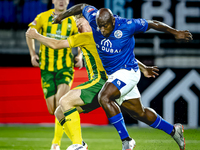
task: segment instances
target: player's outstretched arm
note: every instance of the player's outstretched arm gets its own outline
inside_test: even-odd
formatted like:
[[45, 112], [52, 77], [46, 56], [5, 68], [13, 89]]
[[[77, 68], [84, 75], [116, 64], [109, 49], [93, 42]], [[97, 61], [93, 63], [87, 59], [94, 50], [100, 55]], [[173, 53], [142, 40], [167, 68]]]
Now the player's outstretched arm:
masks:
[[83, 8], [89, 4], [82, 3], [80, 4], [74, 5], [74, 6], [66, 10], [66, 12], [62, 14], [57, 15], [55, 14], [56, 13], [52, 14], [53, 18], [53, 23], [52, 21], [53, 24], [57, 23], [61, 23], [62, 20], [70, 16], [75, 15], [81, 14], [83, 9], [85, 9]]
[[188, 41], [193, 40], [192, 35], [188, 30], [178, 30], [173, 28], [162, 22], [161, 22], [154, 20], [147, 20], [148, 24], [148, 29], [146, 30], [152, 29], [163, 32], [173, 34], [176, 40], [179, 41], [190, 42]]
[[34, 28], [29, 28], [26, 33], [26, 37], [27, 37], [38, 40], [40, 42], [44, 45], [51, 48], [55, 50], [56, 49], [68, 48], [69, 46], [69, 44], [67, 40], [57, 40], [52, 38], [46, 37], [38, 33], [36, 29]]
[[154, 78], [160, 74], [157, 73], [159, 70], [157, 66], [147, 66], [143, 64], [143, 63], [136, 59], [137, 60], [140, 71], [144, 74], [144, 76], [148, 78], [153, 77]]

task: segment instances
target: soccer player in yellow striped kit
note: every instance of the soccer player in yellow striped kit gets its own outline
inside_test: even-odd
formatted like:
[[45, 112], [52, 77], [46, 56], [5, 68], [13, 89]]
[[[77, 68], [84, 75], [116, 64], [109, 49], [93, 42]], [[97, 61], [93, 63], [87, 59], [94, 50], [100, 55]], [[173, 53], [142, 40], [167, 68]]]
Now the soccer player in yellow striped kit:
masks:
[[[55, 48], [74, 47], [80, 46], [83, 52], [83, 54], [89, 79], [89, 81], [85, 82], [71, 90], [61, 98], [60, 102], [66, 102], [62, 100], [67, 100], [66, 103], [65, 108], [58, 107], [55, 114], [58, 119], [63, 126], [66, 133], [71, 140], [73, 144], [77, 143], [81, 144], [83, 140], [81, 134], [80, 118], [78, 112], [88, 112], [96, 108], [100, 107], [97, 96], [102, 87], [107, 79], [107, 75], [105, 74], [105, 70], [102, 65], [102, 63], [99, 57], [93, 37], [91, 28], [87, 20], [81, 15], [77, 15], [76, 18], [77, 25], [81, 33], [70, 37], [65, 40], [57, 40], [45, 37], [37, 33], [37, 30], [31, 29], [26, 32], [26, 36], [36, 39], [49, 47]], [[140, 69], [146, 77], [155, 77], [155, 75], [159, 75], [155, 71], [159, 70], [155, 67], [149, 67], [145, 65], [138, 61]], [[82, 106], [75, 108], [70, 106], [74, 103], [78, 104], [75, 106]]]
[[[26, 37], [27, 45], [28, 45], [31, 57], [31, 61], [32, 65], [36, 67], [40, 67], [41, 73], [41, 79], [43, 91], [49, 113], [54, 116], [54, 112], [58, 105], [58, 102], [61, 97], [69, 91], [73, 81], [74, 73], [74, 57], [71, 48], [62, 48], [56, 51], [42, 44], [40, 46], [39, 53], [39, 57], [36, 53], [35, 48], [35, 43], [34, 39]], [[65, 12], [69, 3], [69, 0], [52, 0], [53, 5], [54, 3], [54, 8], [39, 14], [29, 25], [30, 28], [35, 28], [38, 32], [47, 37], [50, 37], [55, 39], [59, 39], [63, 40], [68, 38], [69, 36], [74, 35], [78, 33], [78, 29], [77, 29], [74, 17], [69, 17], [63, 20], [61, 24], [52, 24], [52, 13], [59, 14]], [[51, 150], [59, 150], [60, 143], [63, 133], [63, 129], [57, 119], [55, 119], [55, 127], [54, 138], [52, 142]], [[77, 60], [76, 66], [80, 68], [82, 65], [82, 56], [79, 48], [78, 54], [75, 59]]]

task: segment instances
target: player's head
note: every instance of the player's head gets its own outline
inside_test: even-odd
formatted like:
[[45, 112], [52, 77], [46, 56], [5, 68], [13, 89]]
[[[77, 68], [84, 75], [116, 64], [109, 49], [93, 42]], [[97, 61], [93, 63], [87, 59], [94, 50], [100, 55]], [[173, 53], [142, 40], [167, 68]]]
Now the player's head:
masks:
[[69, 0], [52, 0], [52, 2], [54, 5], [55, 10], [57, 13], [66, 11], [67, 7], [69, 3]]
[[90, 26], [88, 21], [86, 20], [82, 14], [78, 14], [80, 15], [75, 15], [76, 24], [78, 28], [78, 30], [80, 33], [87, 32], [91, 32], [92, 30]]
[[115, 19], [110, 9], [102, 8], [99, 10], [98, 11], [96, 17], [96, 21], [97, 25], [99, 28], [103, 36], [108, 37], [111, 33], [113, 31], [115, 24]]

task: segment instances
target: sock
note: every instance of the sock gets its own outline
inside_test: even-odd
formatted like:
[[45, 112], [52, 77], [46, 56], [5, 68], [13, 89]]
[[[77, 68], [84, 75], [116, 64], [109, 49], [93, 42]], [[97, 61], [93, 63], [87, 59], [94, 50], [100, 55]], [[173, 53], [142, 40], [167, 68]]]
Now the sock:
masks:
[[80, 116], [76, 108], [74, 107], [70, 109], [65, 112], [64, 113], [66, 122], [63, 124], [64, 130], [67, 134], [68, 131], [71, 136], [71, 139], [73, 144], [81, 144], [82, 146], [82, 140], [81, 129], [80, 120]]
[[166, 121], [160, 116], [157, 114], [157, 116], [156, 120], [153, 124], [149, 125], [153, 128], [156, 128], [162, 130], [168, 134], [172, 134], [171, 133], [174, 127], [172, 126], [174, 125], [172, 125]]
[[[68, 128], [65, 128], [65, 130], [63, 129], [63, 130], [71, 141], [72, 141], [72, 137], [71, 136]], [[66, 122], [66, 119], [64, 118], [60, 120], [60, 123], [63, 128], [63, 124]]]
[[52, 143], [53, 144], [58, 144], [60, 147], [61, 140], [63, 133], [64, 133], [63, 128], [57, 119], [55, 117], [55, 124], [54, 133], [54, 137]]
[[129, 137], [128, 131], [127, 131], [124, 120], [122, 114], [123, 113], [120, 113], [110, 118], [109, 119], [110, 123], [114, 125], [114, 126], [118, 132], [119, 135], [121, 139], [122, 140], [128, 137]]

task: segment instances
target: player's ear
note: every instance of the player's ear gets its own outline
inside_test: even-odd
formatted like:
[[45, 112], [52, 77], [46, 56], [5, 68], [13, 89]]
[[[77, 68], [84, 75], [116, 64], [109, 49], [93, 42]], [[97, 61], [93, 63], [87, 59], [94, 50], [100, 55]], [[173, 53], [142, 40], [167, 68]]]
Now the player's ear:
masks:
[[55, 0], [52, 0], [52, 4], [56, 3], [55, 2]]
[[113, 26], [115, 26], [115, 19], [116, 18], [112, 17]]

